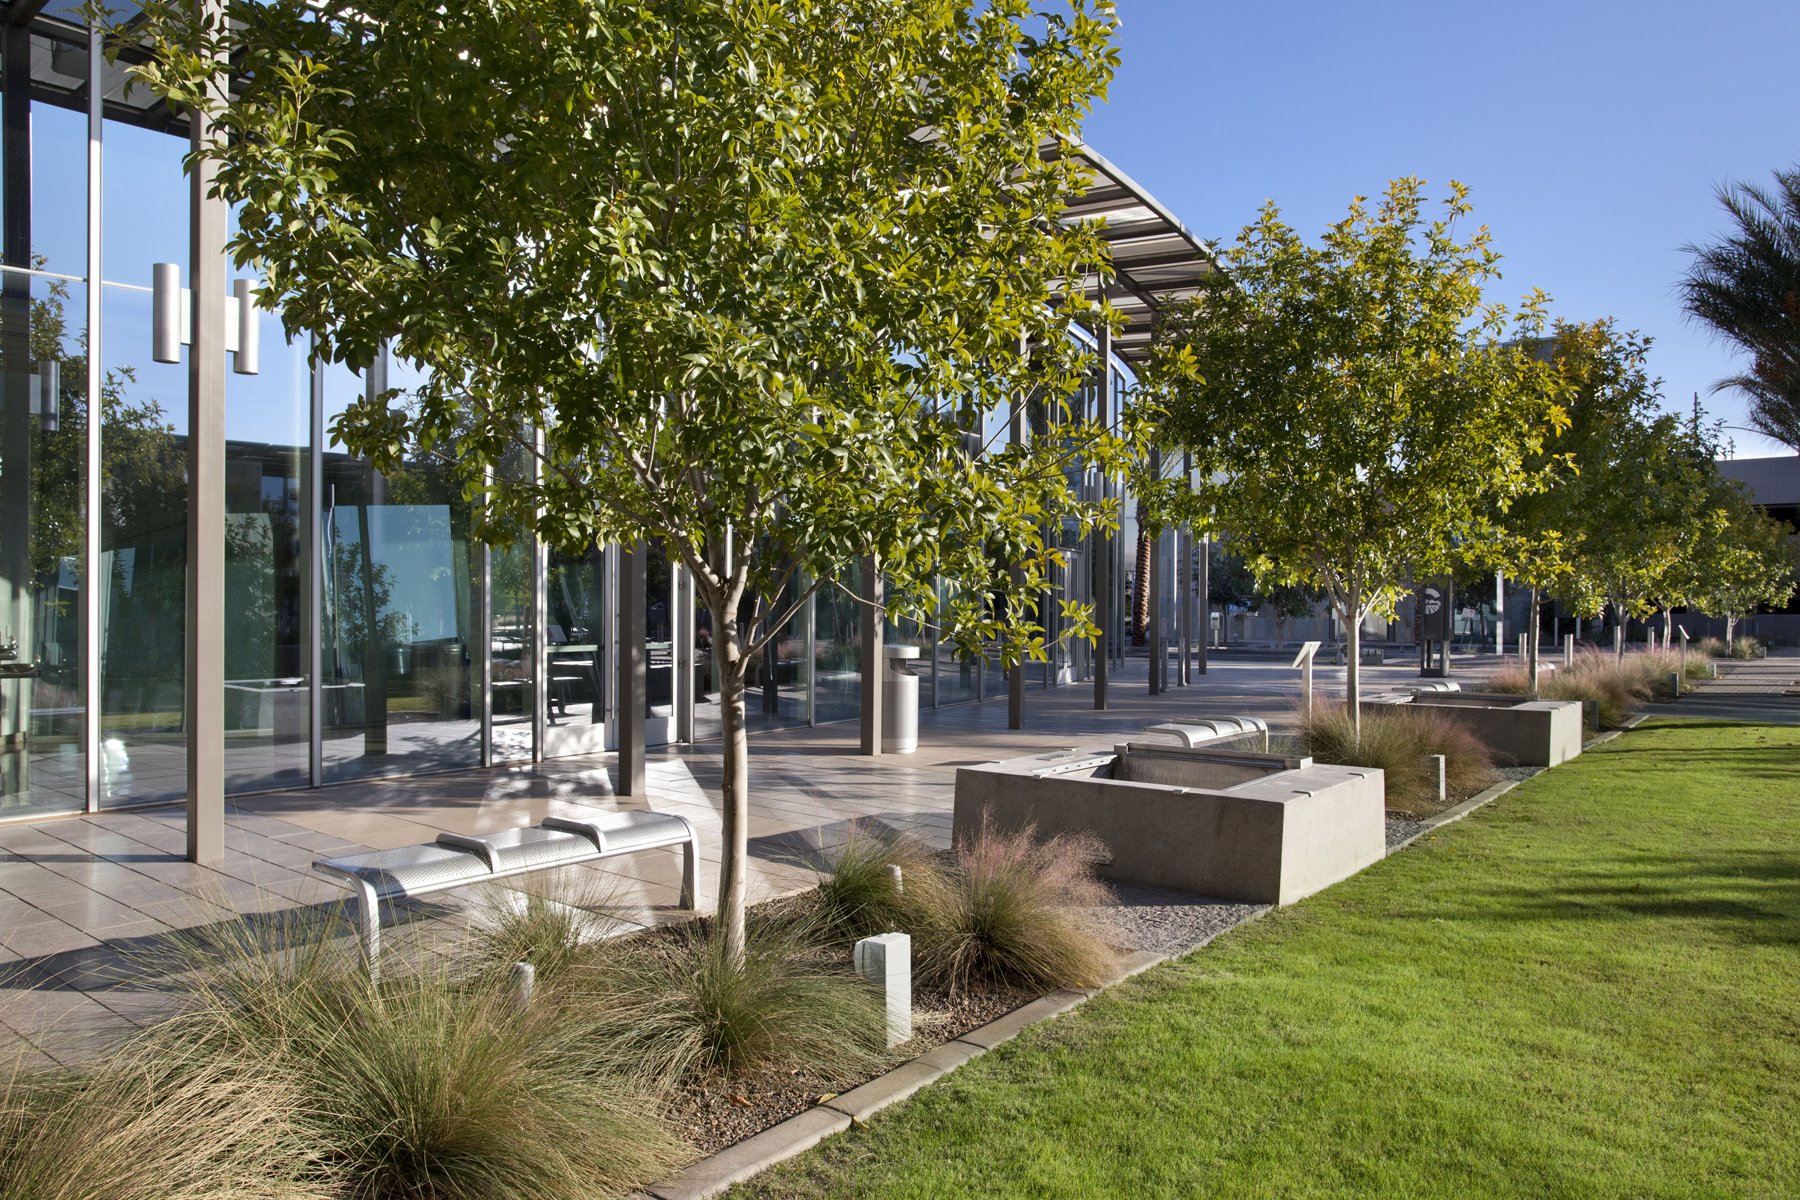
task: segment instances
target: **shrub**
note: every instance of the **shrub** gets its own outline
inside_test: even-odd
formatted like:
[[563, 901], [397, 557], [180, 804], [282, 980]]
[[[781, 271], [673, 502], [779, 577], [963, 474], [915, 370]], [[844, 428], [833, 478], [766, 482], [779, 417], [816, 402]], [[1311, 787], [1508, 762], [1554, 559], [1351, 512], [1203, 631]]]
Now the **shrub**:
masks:
[[[1299, 734], [1303, 752], [1325, 762], [1376, 768], [1384, 772], [1387, 809], [1413, 817], [1430, 816], [1478, 792], [1495, 780], [1494, 763], [1484, 744], [1450, 714], [1428, 707], [1415, 707], [1410, 704], [1365, 706], [1361, 715], [1361, 738], [1353, 738], [1345, 705], [1315, 702], [1310, 716], [1299, 720]], [[1447, 799], [1439, 801], [1428, 756], [1444, 755]]]
[[[874, 835], [855, 828], [835, 859], [829, 872], [819, 872], [818, 895], [821, 918], [828, 930], [843, 937], [857, 938], [887, 931], [908, 930], [916, 923], [918, 910], [916, 898], [934, 889], [941, 869], [936, 855], [926, 846], [911, 837]], [[897, 867], [901, 870], [902, 886], [897, 891], [892, 871]]]
[[540, 1004], [518, 1013], [505, 990], [487, 981], [459, 979], [441, 967], [399, 971], [388, 957], [381, 985], [372, 985], [353, 957], [318, 930], [263, 932], [246, 924], [211, 948], [190, 979], [188, 1009], [149, 1035], [161, 1053], [237, 1081], [255, 1094], [293, 1093], [296, 1128], [336, 1194], [354, 1197], [427, 1197], [460, 1200], [573, 1200], [609, 1189], [622, 1190], [673, 1167], [680, 1148], [659, 1122], [656, 1095], [642, 1077], [617, 1068], [591, 1024], [558, 1005]]
[[978, 833], [957, 843], [953, 867], [928, 888], [915, 888], [920, 906], [915, 976], [928, 986], [943, 987], [953, 996], [987, 985], [1039, 989], [1096, 986], [1104, 980], [1115, 965], [1115, 955], [1069, 910], [1110, 903], [1111, 891], [1094, 876], [1094, 863], [1104, 856], [1104, 847], [1089, 835], [1060, 835], [1038, 842], [1031, 827], [1012, 834], [997, 832], [985, 815]]
[[1744, 660], [1755, 659], [1766, 657], [1766, 645], [1760, 639], [1748, 636], [1735, 638], [1729, 650], [1729, 656], [1734, 659]]
[[1714, 637], [1705, 637], [1692, 644], [1691, 651], [1696, 651], [1706, 658], [1721, 658], [1729, 656], [1729, 648], [1722, 638]]
[[133, 1046], [84, 1072], [16, 1075], [0, 1084], [0, 1194], [11, 1200], [235, 1200], [250, 1196], [281, 1200], [311, 1200], [329, 1195], [320, 1164], [312, 1157], [293, 1119], [303, 1097], [279, 1080], [254, 1080], [215, 1065], [183, 1070], [177, 1061]]
[[593, 1019], [603, 1044], [633, 1057], [664, 1078], [691, 1078], [713, 1074], [739, 1074], [762, 1068], [807, 1068], [842, 1077], [873, 1069], [883, 1060], [885, 1017], [875, 992], [849, 971], [841, 953], [822, 953], [816, 925], [805, 921], [752, 921], [743, 960], [735, 963], [725, 951], [722, 937], [710, 922], [699, 922], [654, 936], [607, 944], [574, 978], [572, 1001]]
[[[1598, 723], [1603, 728], [1618, 728], [1651, 698], [1654, 665], [1638, 662], [1652, 657], [1647, 651], [1628, 652], [1622, 664], [1610, 650], [1582, 650], [1576, 654], [1573, 664], [1541, 675], [1538, 693], [1544, 699], [1591, 701], [1596, 702]], [[1490, 676], [1485, 686], [1493, 692], [1527, 693], [1523, 667], [1508, 666]]]

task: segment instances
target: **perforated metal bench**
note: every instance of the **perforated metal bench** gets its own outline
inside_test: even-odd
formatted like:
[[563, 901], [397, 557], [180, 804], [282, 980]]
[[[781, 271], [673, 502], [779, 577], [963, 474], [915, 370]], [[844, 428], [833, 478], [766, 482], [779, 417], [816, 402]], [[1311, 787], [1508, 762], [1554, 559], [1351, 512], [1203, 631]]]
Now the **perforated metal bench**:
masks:
[[314, 871], [347, 883], [356, 899], [355, 925], [365, 961], [373, 972], [380, 952], [380, 902], [421, 896], [554, 867], [567, 866], [646, 850], [679, 847], [684, 851], [680, 907], [694, 908], [698, 849], [697, 838], [688, 820], [676, 814], [630, 810], [581, 818], [550, 817], [539, 825], [477, 837], [446, 832], [430, 843], [314, 862]]

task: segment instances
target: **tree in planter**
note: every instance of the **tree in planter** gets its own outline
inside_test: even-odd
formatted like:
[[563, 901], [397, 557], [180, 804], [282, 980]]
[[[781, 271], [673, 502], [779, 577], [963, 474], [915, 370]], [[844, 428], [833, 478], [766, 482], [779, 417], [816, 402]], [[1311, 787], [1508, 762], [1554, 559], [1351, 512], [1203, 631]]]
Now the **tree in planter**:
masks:
[[1243, 551], [1261, 579], [1322, 588], [1347, 631], [1350, 714], [1358, 729], [1360, 623], [1372, 610], [1391, 614], [1409, 579], [1443, 570], [1454, 556], [1493, 539], [1492, 509], [1534, 485], [1528, 460], [1565, 419], [1554, 401], [1546, 366], [1520, 348], [1542, 332], [1542, 297], [1529, 298], [1516, 317], [1481, 297], [1498, 259], [1485, 228], [1460, 241], [1455, 225], [1470, 211], [1464, 187], [1453, 184], [1441, 220], [1426, 221], [1418, 179], [1401, 179], [1372, 210], [1359, 198], [1316, 247], [1304, 243], [1269, 204], [1228, 255], [1228, 276], [1168, 315], [1142, 389], [1137, 431], [1148, 440], [1192, 453], [1198, 486], [1143, 483], [1163, 515], [1217, 529]]
[[[1059, 551], [1044, 532], [1117, 524], [1109, 507], [1080, 501], [1064, 470], [1074, 458], [1124, 470], [1123, 445], [1064, 406], [1088, 364], [1066, 331], [1104, 254], [1092, 228], [1057, 219], [1083, 168], [1042, 148], [1069, 144], [1115, 65], [1107, 0], [1071, 0], [1046, 16], [1022, 0], [693, 0], [511, 0], [419, 6], [384, 0], [232, 0], [228, 23], [208, 27], [183, 3], [150, 4], [140, 28], [156, 55], [138, 74], [173, 102], [212, 110], [219, 193], [241, 207], [234, 256], [267, 274], [266, 300], [327, 359], [366, 364], [383, 344], [430, 373], [408, 397], [372, 396], [340, 418], [338, 436], [382, 465], [415, 446], [447, 454], [471, 489], [518, 444], [534, 448], [537, 471], [489, 486], [484, 537], [521, 527], [564, 549], [657, 539], [687, 568], [711, 621], [723, 728], [725, 841], [718, 907], [729, 954], [742, 955], [748, 786], [744, 715], [746, 667], [799, 603], [853, 562], [878, 560], [895, 609], [931, 615], [964, 650], [998, 639], [1008, 663], [1045, 650], [1031, 613]], [[1004, 404], [1025, 404], [1057, 437], [981, 446], [983, 414]], [[238, 86], [227, 102], [207, 88], [214, 65], [229, 53]], [[962, 598], [935, 610], [937, 574]]]

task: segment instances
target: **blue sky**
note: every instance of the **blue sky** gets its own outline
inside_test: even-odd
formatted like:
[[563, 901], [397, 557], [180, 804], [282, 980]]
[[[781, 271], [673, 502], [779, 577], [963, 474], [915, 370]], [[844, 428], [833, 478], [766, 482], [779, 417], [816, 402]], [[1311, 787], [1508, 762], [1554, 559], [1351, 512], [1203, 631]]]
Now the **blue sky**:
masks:
[[[1674, 290], [1688, 260], [1679, 247], [1713, 238], [1726, 227], [1713, 190], [1729, 180], [1768, 181], [1772, 170], [1800, 162], [1800, 0], [1738, 0], [1477, 4], [1460, 3], [1118, 0], [1122, 64], [1107, 101], [1086, 122], [1087, 140], [1171, 208], [1198, 236], [1229, 244], [1267, 198], [1308, 238], [1342, 215], [1352, 196], [1378, 194], [1392, 177], [1415, 174], [1431, 182], [1435, 197], [1450, 178], [1470, 185], [1475, 218], [1493, 229], [1503, 274], [1492, 295], [1512, 301], [1534, 286], [1551, 294], [1555, 314], [1576, 320], [1610, 316], [1655, 338], [1649, 364], [1671, 405], [1686, 409], [1697, 391], [1711, 414], [1741, 424], [1743, 403], [1732, 393], [1710, 394], [1712, 382], [1737, 370], [1731, 350], [1685, 320]], [[1747, 432], [1727, 430], [1741, 456], [1792, 452]]]

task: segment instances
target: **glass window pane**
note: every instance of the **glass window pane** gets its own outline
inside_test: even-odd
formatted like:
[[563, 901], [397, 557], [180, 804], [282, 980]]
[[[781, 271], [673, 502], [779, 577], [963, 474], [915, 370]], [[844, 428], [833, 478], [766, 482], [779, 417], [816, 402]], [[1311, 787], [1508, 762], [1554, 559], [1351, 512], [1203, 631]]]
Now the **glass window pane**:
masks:
[[80, 811], [85, 805], [85, 763], [81, 733], [85, 708], [79, 659], [82, 568], [85, 542], [83, 490], [87, 427], [84, 288], [9, 271], [0, 276], [0, 345], [6, 349], [0, 388], [0, 817]]
[[[467, 766], [479, 762], [479, 716], [472, 702], [471, 672], [475, 582], [469, 543], [470, 507], [442, 462], [418, 459], [393, 476], [381, 475], [333, 440], [324, 452], [321, 542], [324, 603], [320, 633], [322, 752], [327, 781]], [[323, 373], [327, 424], [362, 391], [359, 377], [336, 364]], [[411, 374], [399, 363], [390, 370], [390, 386], [406, 388]]]
[[817, 719], [819, 723], [855, 718], [860, 713], [862, 648], [861, 639], [861, 605], [856, 598], [861, 593], [861, 569], [854, 565], [839, 574], [836, 586], [828, 583], [817, 592], [816, 615], [818, 633], [815, 657]]
[[226, 374], [226, 622], [233, 635], [226, 639], [224, 716], [226, 790], [232, 791], [306, 786], [309, 781], [309, 640], [306, 634], [306, 558], [303, 483], [307, 474], [310, 438], [310, 375], [305, 347], [287, 344], [277, 315], [260, 311], [260, 374]]
[[102, 749], [102, 804], [124, 804], [178, 798], [185, 794], [184, 682], [187, 488], [186, 474], [187, 382], [185, 366], [152, 362], [151, 297], [145, 293], [107, 285], [102, 296], [103, 364], [101, 567], [106, 583], [101, 595]]
[[547, 706], [546, 757], [603, 751], [608, 674], [605, 554], [596, 548], [575, 556], [553, 549], [548, 552], [546, 620]]

